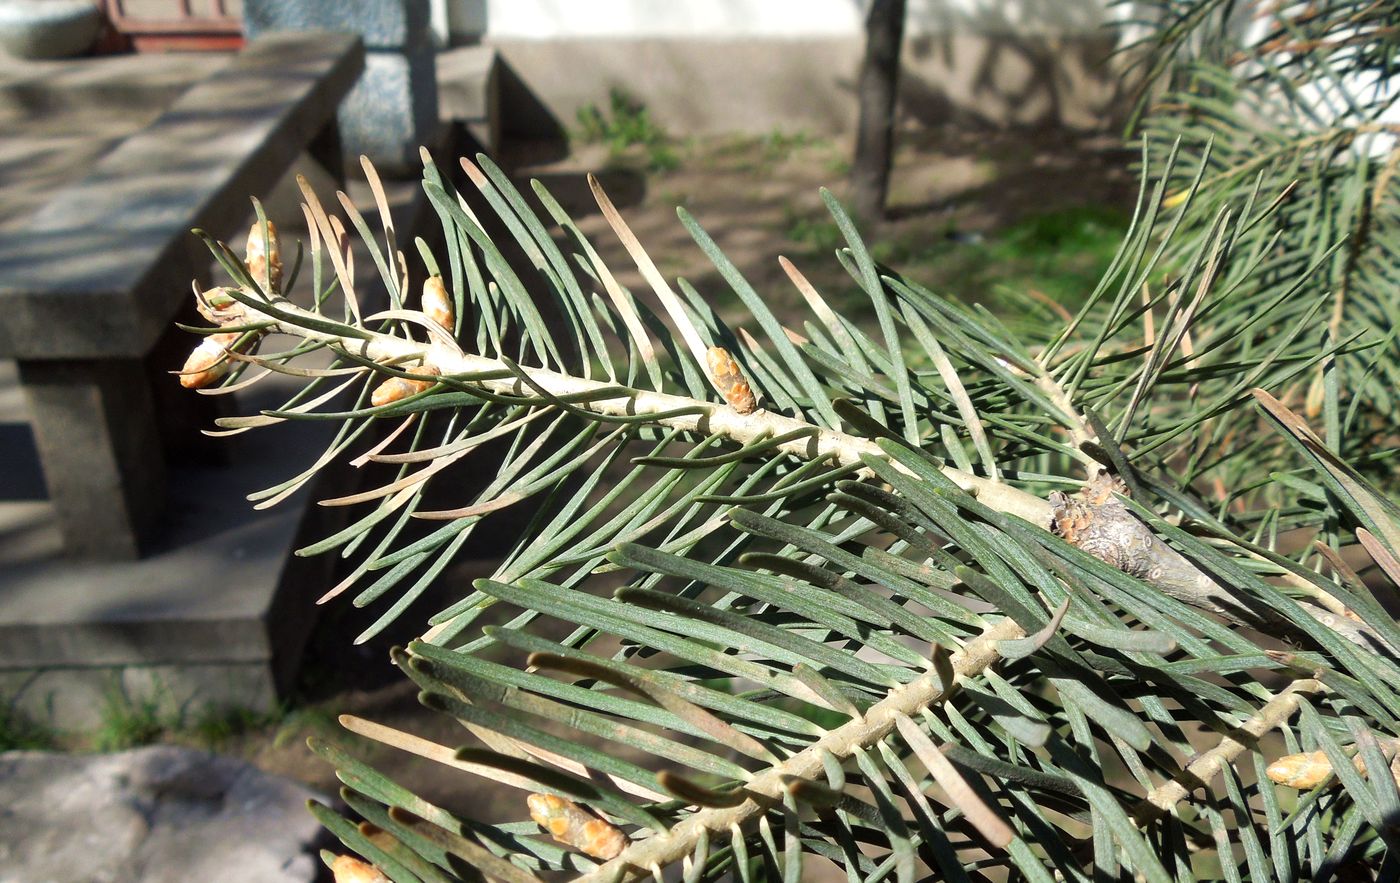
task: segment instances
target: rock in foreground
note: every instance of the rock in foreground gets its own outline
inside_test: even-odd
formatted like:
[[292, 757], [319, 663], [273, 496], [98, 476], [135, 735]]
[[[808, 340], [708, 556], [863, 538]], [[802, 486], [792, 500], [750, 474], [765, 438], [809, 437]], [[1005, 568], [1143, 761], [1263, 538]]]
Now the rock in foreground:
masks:
[[35, 752], [0, 753], [0, 883], [222, 883], [228, 881], [271, 883], [307, 883], [317, 878], [319, 864], [312, 846], [321, 830], [305, 807], [306, 799], [319, 796], [298, 783], [270, 775], [240, 760], [186, 748], [155, 746], [109, 755], [72, 755]]

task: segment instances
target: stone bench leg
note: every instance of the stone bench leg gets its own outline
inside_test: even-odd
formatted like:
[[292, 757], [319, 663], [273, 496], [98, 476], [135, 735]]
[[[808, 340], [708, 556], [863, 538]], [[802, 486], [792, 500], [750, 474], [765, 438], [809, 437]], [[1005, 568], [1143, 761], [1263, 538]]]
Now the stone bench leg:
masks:
[[[202, 338], [177, 328], [175, 322], [202, 328], [210, 324], [197, 313], [191, 297], [174, 317], [143, 362], [161, 444], [168, 464], [175, 467], [186, 465], [219, 465], [228, 463], [230, 446], [223, 440], [206, 436], [200, 431], [213, 428], [215, 419], [230, 412], [230, 397], [202, 395], [182, 387], [177, 376], [170, 373], [180, 370], [193, 349]], [[202, 290], [211, 286], [206, 269], [188, 271]], [[201, 257], [208, 254], [200, 244], [198, 249]]]
[[307, 145], [307, 153], [321, 165], [342, 188], [346, 181], [346, 175], [342, 142], [340, 135], [338, 114], [332, 116], [328, 122], [312, 139]]
[[149, 380], [141, 360], [20, 360], [19, 375], [27, 396], [50, 498], [56, 510], [67, 554], [78, 557], [120, 559], [138, 558], [142, 536], [160, 512], [165, 496], [165, 469], [161, 440], [152, 403]]

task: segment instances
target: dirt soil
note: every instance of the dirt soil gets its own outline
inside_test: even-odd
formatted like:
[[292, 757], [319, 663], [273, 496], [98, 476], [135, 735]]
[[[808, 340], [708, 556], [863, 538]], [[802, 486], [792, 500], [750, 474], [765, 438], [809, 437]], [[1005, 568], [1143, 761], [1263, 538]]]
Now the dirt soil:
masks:
[[[675, 208], [682, 207], [700, 223], [779, 316], [804, 316], [806, 307], [777, 262], [779, 254], [790, 258], [834, 307], [847, 307], [859, 316], [869, 309], [867, 300], [832, 255], [844, 243], [819, 195], [824, 186], [846, 202], [851, 143], [800, 134], [775, 133], [765, 136], [731, 136], [689, 141], [674, 149], [676, 169], [646, 174], [649, 152], [640, 147], [613, 154], [604, 145], [584, 144], [562, 157], [552, 144], [514, 144], [502, 159], [518, 180], [540, 179], [571, 214], [625, 285], [646, 290], [632, 265], [589, 194], [583, 174], [594, 172], [664, 276], [682, 276], [721, 305], [725, 318], [743, 324], [739, 303], [678, 219]], [[859, 225], [874, 257], [938, 292], [990, 305], [998, 300], [996, 287], [1036, 269], [1014, 259], [1017, 268], [987, 272], [987, 258], [1006, 258], [997, 237], [1022, 232], [1027, 222], [1043, 221], [1051, 230], [1034, 229], [1035, 246], [1053, 245], [1057, 220], [1067, 227], [1081, 226], [1084, 215], [1107, 220], [1105, 248], [1114, 247], [1137, 187], [1129, 152], [1115, 135], [1075, 135], [1063, 132], [918, 128], [899, 133], [885, 220]], [[1063, 275], [1065, 266], [1049, 266], [1045, 276]]]
[[[642, 281], [590, 198], [583, 173], [594, 171], [664, 274], [684, 276], [721, 307], [726, 318], [742, 325], [739, 304], [675, 216], [679, 204], [698, 219], [781, 317], [800, 323], [805, 307], [777, 263], [780, 253], [792, 259], [836, 308], [862, 313], [865, 299], [831, 254], [839, 241], [817, 191], [824, 184], [843, 197], [850, 145], [807, 135], [707, 138], [674, 146], [678, 168], [647, 173], [648, 153], [639, 149], [612, 156], [602, 145], [584, 145], [562, 155], [556, 145], [515, 144], [503, 154], [504, 164], [516, 177], [541, 179], [588, 233], [624, 285], [642, 292]], [[1038, 267], [1008, 268], [996, 249], [999, 237], [1030, 219], [1049, 219], [1049, 251], [1054, 255], [1056, 217], [1077, 223], [1083, 212], [1120, 218], [1130, 207], [1137, 181], [1116, 138], [1027, 132], [921, 130], [901, 132], [886, 221], [865, 229], [870, 240], [881, 243], [875, 254], [933, 289], [974, 300], [995, 301], [997, 285], [1019, 284]], [[389, 665], [388, 648], [413, 637], [426, 614], [443, 606], [442, 596], [410, 610], [390, 633], [358, 647], [351, 641], [380, 611], [329, 605], [311, 642], [295, 696], [286, 712], [269, 718], [241, 717], [200, 722], [170, 738], [204, 744], [334, 794], [338, 786], [330, 767], [306, 748], [307, 736], [334, 737], [397, 782], [446, 809], [483, 821], [522, 818], [525, 810], [519, 792], [485, 787], [475, 778], [350, 735], [337, 726], [335, 714], [352, 713], [452, 746], [472, 741], [456, 722], [419, 706], [414, 686]], [[1097, 275], [1101, 249], [1093, 247], [1081, 268], [1074, 253], [1041, 269], [1079, 285], [1076, 274]], [[460, 562], [440, 579], [444, 593], [492, 570], [492, 561]], [[1111, 224], [1103, 236], [1110, 251], [1118, 238]]]

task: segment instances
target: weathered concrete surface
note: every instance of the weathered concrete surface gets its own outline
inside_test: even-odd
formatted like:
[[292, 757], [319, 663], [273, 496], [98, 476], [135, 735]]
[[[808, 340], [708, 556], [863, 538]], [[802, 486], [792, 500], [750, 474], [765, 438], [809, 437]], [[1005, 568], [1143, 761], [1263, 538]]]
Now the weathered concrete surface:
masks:
[[208, 261], [201, 245], [188, 234], [193, 226], [227, 237], [246, 210], [249, 194], [266, 194], [315, 135], [336, 116], [336, 108], [363, 68], [363, 49], [355, 38], [335, 33], [271, 34], [254, 42], [218, 73], [188, 90], [147, 127], [124, 140], [83, 175], [62, 188], [20, 227], [0, 239], [0, 300], [6, 319], [0, 326], [0, 352], [16, 358], [41, 360], [144, 358], [189, 296], [188, 284], [194, 270]]
[[442, 120], [462, 124], [477, 142], [477, 148], [494, 155], [500, 146], [501, 110], [499, 96], [498, 57], [494, 48], [482, 46], [464, 46], [440, 51], [436, 61], [439, 103], [439, 116]]
[[21, 229], [31, 214], [52, 198], [56, 188], [74, 180], [122, 139], [143, 128], [195, 81], [216, 73], [232, 56], [220, 55], [180, 55], [112, 56], [60, 62], [19, 61], [0, 54], [0, 130], [6, 134], [0, 141], [0, 234]]
[[297, 783], [265, 773], [240, 760], [173, 746], [155, 746], [111, 755], [69, 755], [38, 752], [12, 752], [0, 755], [0, 883], [267, 883], [309, 883], [318, 876], [314, 847], [321, 829], [304, 805], [317, 794]]

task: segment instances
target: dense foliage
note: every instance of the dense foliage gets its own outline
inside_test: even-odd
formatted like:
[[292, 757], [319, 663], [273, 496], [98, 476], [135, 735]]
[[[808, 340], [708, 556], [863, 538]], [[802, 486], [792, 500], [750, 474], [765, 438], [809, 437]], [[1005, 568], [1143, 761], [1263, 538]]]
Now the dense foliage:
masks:
[[[400, 250], [380, 188], [378, 230], [347, 203], [344, 223], [306, 189], [312, 295], [293, 294], [302, 253], [284, 283], [276, 231], [260, 222], [243, 259], [211, 240], [232, 281], [198, 298], [211, 325], [183, 380], [239, 390], [276, 371], [305, 381], [281, 408], [220, 422], [231, 433], [299, 418], [335, 421], [337, 437], [316, 465], [259, 496], [268, 505], [298, 490], [336, 459], [390, 472], [380, 486], [324, 502], [356, 508], [349, 526], [302, 551], [345, 554], [357, 563], [328, 595], [382, 611], [361, 641], [379, 633], [422, 597], [484, 521], [524, 510], [523, 527], [491, 576], [464, 587], [392, 659], [429, 705], [464, 725], [463, 745], [447, 745], [351, 716], [347, 730], [442, 765], [445, 773], [519, 789], [519, 822], [488, 826], [423, 801], [335, 743], [312, 743], [336, 768], [351, 819], [323, 806], [313, 810], [357, 858], [326, 856], [341, 880], [536, 879], [797, 879], [819, 862], [839, 866], [851, 880], [1395, 879], [1400, 633], [1390, 613], [1400, 576], [1400, 510], [1372, 482], [1390, 478], [1396, 370], [1395, 150], [1378, 158], [1368, 145], [1393, 97], [1357, 71], [1390, 71], [1397, 30], [1391, 4], [1333, 3], [1279, 15], [1264, 37], [1226, 41], [1233, 3], [1162, 3], [1151, 40], [1170, 88], [1148, 107], [1146, 175], [1132, 223], [1106, 274], [1075, 315], [1032, 297], [1000, 316], [926, 288], [875, 261], [843, 207], [825, 195], [846, 243], [835, 255], [873, 306], [871, 328], [835, 313], [794, 264], [782, 262], [811, 312], [777, 317], [694, 217], [678, 213], [729, 292], [664, 278], [595, 181], [593, 194], [645, 284], [631, 292], [541, 184], [522, 194], [486, 158], [461, 163], [474, 192], [465, 199], [426, 156], [424, 187], [442, 222], [444, 247]], [[391, 303], [375, 314], [361, 309], [346, 230], [359, 234]], [[1311, 89], [1346, 97], [1326, 118], [1288, 101]], [[734, 328], [715, 305], [734, 296], [749, 316]], [[278, 353], [253, 354], [269, 334], [293, 339]]]
[[[305, 388], [277, 411], [222, 421], [229, 431], [307, 417], [341, 424], [327, 456], [393, 465], [396, 476], [378, 488], [328, 502], [362, 507], [351, 526], [304, 551], [355, 550], [361, 563], [333, 593], [384, 610], [371, 635], [418, 598], [482, 521], [511, 506], [530, 507], [529, 524], [491, 577], [469, 586], [393, 659], [428, 703], [467, 727], [467, 745], [444, 745], [350, 716], [346, 728], [461, 772], [522, 789], [536, 820], [488, 827], [427, 804], [331, 743], [312, 745], [336, 766], [359, 828], [325, 807], [315, 810], [342, 842], [396, 880], [527, 877], [555, 869], [598, 879], [646, 875], [678, 861], [689, 879], [802, 873], [805, 860], [834, 861], [854, 879], [981, 878], [1002, 866], [1030, 879], [1314, 877], [1387, 862], [1385, 818], [1400, 800], [1387, 767], [1400, 712], [1399, 634], [1372, 589], [1344, 560], [1358, 538], [1395, 580], [1400, 528], [1395, 509], [1290, 409], [1320, 367], [1376, 344], [1361, 338], [1319, 347], [1313, 334], [1330, 299], [1302, 273], [1286, 297], [1313, 304], [1278, 317], [1252, 275], [1260, 260], [1240, 239], [1270, 220], [1280, 200], [1246, 198], [1186, 243], [1181, 206], [1163, 210], [1174, 173], [1143, 191], [1131, 233], [1085, 308], [1066, 323], [1032, 299], [1015, 327], [876, 266], [838, 203], [827, 200], [849, 243], [837, 256], [872, 300], [879, 328], [862, 330], [831, 311], [794, 266], [788, 271], [813, 309], [798, 331], [771, 314], [694, 218], [680, 217], [752, 315], [751, 328], [732, 329], [686, 280], [665, 281], [600, 189], [597, 199], [652, 291], [627, 292], [545, 190], [534, 184], [541, 214], [484, 157], [462, 166], [531, 266], [521, 275], [505, 260], [480, 218], [429, 162], [424, 183], [448, 235], [441, 259], [420, 244], [425, 302], [414, 310], [392, 227], [377, 233], [351, 212], [393, 301], [385, 312], [361, 314], [343, 230], [308, 189], [314, 305], [285, 299], [274, 231], [256, 226], [245, 262], [211, 242], [235, 283], [200, 298], [229, 352], [228, 389], [277, 370], [305, 377]], [[452, 510], [423, 508], [425, 490], [477, 465], [471, 456], [492, 439], [508, 440], [481, 490]], [[1281, 755], [1318, 750], [1335, 775], [1299, 794], [1264, 774]], [[294, 335], [296, 347], [257, 357], [248, 345], [272, 331]], [[1163, 277], [1158, 261], [1168, 249], [1191, 250], [1186, 273]], [[270, 500], [308, 482], [313, 469], [267, 491]], [[511, 611], [503, 625], [477, 626], [496, 604]], [[330, 367], [297, 367], [314, 350], [331, 353]], [[564, 235], [568, 254], [544, 227], [548, 217]]]
[[[1157, 144], [1179, 143], [1184, 169], [1204, 163], [1206, 172], [1181, 223], [1190, 232], [1208, 228], [1222, 207], [1252, 188], [1270, 196], [1283, 194], [1279, 211], [1245, 235], [1239, 245], [1260, 255], [1252, 282], [1267, 295], [1282, 294], [1315, 265], [1315, 285], [1332, 293], [1311, 335], [1319, 346], [1378, 330], [1378, 344], [1335, 365], [1343, 395], [1339, 410], [1324, 413], [1323, 369], [1315, 373], [1306, 402], [1306, 416], [1324, 420], [1345, 458], [1384, 482], [1395, 469], [1372, 460], [1395, 444], [1393, 429], [1400, 407], [1394, 393], [1400, 377], [1400, 342], [1392, 320], [1400, 306], [1400, 57], [1400, 4], [1363, 0], [1331, 0], [1319, 3], [1242, 2], [1238, 0], [1168, 0], [1134, 5], [1146, 26], [1144, 38], [1128, 50], [1147, 60], [1146, 88], [1136, 126]], [[1312, 308], [1312, 303], [1286, 297], [1274, 309], [1292, 314]], [[1180, 170], [1171, 188], [1180, 200], [1191, 182]]]

